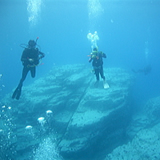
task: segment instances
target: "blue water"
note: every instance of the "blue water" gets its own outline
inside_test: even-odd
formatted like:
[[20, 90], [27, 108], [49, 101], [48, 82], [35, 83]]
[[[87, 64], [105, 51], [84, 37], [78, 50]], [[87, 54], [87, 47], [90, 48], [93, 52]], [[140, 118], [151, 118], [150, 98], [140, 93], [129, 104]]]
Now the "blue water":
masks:
[[[134, 0], [130, 1], [92, 0], [94, 1], [80, 0], [76, 1], [56, 0], [39, 0], [35, 1], [15, 0], [0, 0], [0, 72], [3, 76], [0, 83], [4, 85], [2, 93], [4, 95], [12, 90], [17, 85], [21, 75], [22, 66], [20, 61], [20, 57], [23, 50], [19, 45], [24, 42], [26, 45], [29, 39], [35, 39], [39, 37], [38, 43], [41, 47], [41, 50], [47, 55], [43, 60], [44, 65], [39, 67], [37, 73], [37, 78], [44, 75], [55, 65], [59, 65], [77, 63], [88, 63], [87, 54], [89, 54], [91, 50], [90, 43], [87, 37], [87, 33], [97, 31], [100, 39], [98, 42], [99, 49], [106, 53], [108, 58], [105, 62], [104, 67], [121, 67], [130, 70], [133, 68], [137, 69], [142, 68], [149, 63], [152, 67], [152, 72], [146, 76], [137, 76], [135, 87], [142, 100], [153, 96], [158, 96], [160, 87], [159, 81], [160, 63], [159, 65], [160, 58], [159, 54], [160, 50], [159, 44], [160, 40], [160, 9], [160, 0], [146, 0], [140, 1]], [[36, 6], [32, 7], [28, 12], [27, 8], [31, 2], [36, 3]], [[31, 81], [28, 75], [28, 78], [25, 83], [30, 85]], [[29, 21], [29, 17], [34, 16], [36, 17], [33, 21]], [[146, 47], [149, 55], [146, 58]], [[144, 45], [146, 41], [148, 45]]]
[[[104, 61], [104, 67], [108, 68], [113, 67], [123, 68], [128, 70], [132, 74], [132, 69], [141, 69], [150, 64], [153, 70], [147, 75], [142, 74], [144, 73], [135, 74], [135, 80], [133, 86], [132, 95], [137, 106], [146, 101], [150, 98], [159, 96], [160, 84], [160, 17], [160, 0], [77, 0], [0, 0], [0, 99], [4, 97], [7, 93], [12, 93], [14, 88], [17, 86], [21, 77], [22, 65], [20, 60], [23, 49], [19, 44], [27, 44], [30, 39], [35, 39], [39, 36], [38, 44], [46, 56], [42, 61], [42, 65], [37, 67], [36, 79], [46, 75], [52, 67], [67, 64], [86, 64], [90, 68], [91, 64], [89, 64], [87, 55], [91, 52], [91, 47], [92, 43], [87, 38], [87, 34], [97, 31], [99, 38], [97, 42], [99, 49], [106, 53], [107, 57]], [[33, 83], [33, 80], [28, 73], [27, 78], [24, 83], [25, 86]]]

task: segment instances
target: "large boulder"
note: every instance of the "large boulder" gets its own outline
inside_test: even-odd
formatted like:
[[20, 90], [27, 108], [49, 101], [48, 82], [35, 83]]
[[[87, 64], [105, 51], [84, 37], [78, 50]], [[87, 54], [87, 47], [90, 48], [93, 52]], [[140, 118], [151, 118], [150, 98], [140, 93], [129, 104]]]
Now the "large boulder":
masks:
[[[127, 71], [119, 68], [114, 68], [104, 69], [107, 81], [110, 87], [107, 89], [103, 89], [103, 81], [95, 84], [95, 75], [89, 71], [88, 67], [84, 65], [67, 65], [53, 68], [46, 76], [36, 80], [30, 85], [23, 88], [21, 97], [19, 101], [12, 100], [10, 95], [4, 98], [2, 103], [7, 107], [11, 106], [12, 123], [16, 125], [12, 128], [11, 126], [12, 134], [16, 136], [16, 143], [14, 139], [13, 143], [16, 144], [16, 151], [17, 157], [22, 160], [24, 156], [29, 156], [32, 151], [32, 148], [36, 148], [41, 143], [42, 139], [49, 137], [56, 138], [56, 145], [58, 146], [60, 154], [66, 159], [74, 160], [77, 159], [82, 160], [95, 159], [104, 153], [109, 153], [116, 147], [126, 142], [126, 129], [129, 124], [131, 116], [131, 109], [130, 90], [133, 78]], [[32, 126], [32, 138], [27, 136], [25, 128], [28, 124]], [[44, 124], [39, 124], [37, 120], [40, 116], [45, 118]], [[46, 113], [47, 109], [52, 111], [52, 116], [48, 117]], [[1, 130], [3, 130], [3, 125], [1, 125]], [[102, 155], [101, 159], [103, 159]]]

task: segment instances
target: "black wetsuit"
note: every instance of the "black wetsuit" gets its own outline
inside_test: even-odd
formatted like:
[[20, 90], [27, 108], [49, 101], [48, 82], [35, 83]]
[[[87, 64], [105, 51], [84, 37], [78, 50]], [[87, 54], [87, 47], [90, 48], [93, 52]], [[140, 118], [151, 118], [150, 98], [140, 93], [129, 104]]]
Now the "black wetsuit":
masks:
[[32, 79], [33, 77], [34, 79], [36, 72], [36, 67], [39, 63], [39, 59], [43, 58], [45, 56], [44, 53], [40, 52], [37, 48], [25, 48], [25, 49], [22, 54], [21, 59], [23, 66], [22, 77], [17, 88], [16, 89], [13, 94], [12, 97], [13, 98], [19, 99], [21, 94], [21, 90], [23, 85], [23, 83], [29, 71], [31, 72]]
[[92, 60], [92, 65], [95, 72], [96, 78], [98, 82], [99, 80], [99, 73], [101, 77], [104, 81], [105, 79], [105, 77], [103, 71], [103, 59], [101, 58], [106, 58], [106, 54], [103, 54], [105, 53], [98, 51], [93, 52], [91, 54], [91, 58], [89, 60], [90, 63]]

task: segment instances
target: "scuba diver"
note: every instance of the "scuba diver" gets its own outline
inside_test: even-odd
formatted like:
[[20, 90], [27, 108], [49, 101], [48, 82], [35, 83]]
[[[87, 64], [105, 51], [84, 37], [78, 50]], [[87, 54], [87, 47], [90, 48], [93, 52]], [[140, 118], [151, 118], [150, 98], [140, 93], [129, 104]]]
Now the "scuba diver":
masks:
[[90, 55], [89, 62], [92, 62], [92, 64], [96, 78], [97, 82], [99, 81], [99, 74], [105, 83], [105, 78], [103, 70], [103, 59], [101, 58], [106, 58], [106, 54], [100, 51], [99, 52], [97, 47], [96, 47], [94, 48], [93, 49], [93, 50]]
[[132, 72], [137, 73], [144, 73], [146, 75], [150, 73], [152, 69], [151, 65], [148, 65], [144, 67], [144, 68], [136, 70], [132, 69]]
[[36, 67], [39, 63], [39, 60], [43, 58], [45, 56], [44, 53], [40, 52], [38, 48], [36, 48], [37, 43], [36, 43], [38, 39], [37, 37], [36, 41], [32, 40], [29, 40], [28, 44], [25, 48], [22, 54], [21, 59], [23, 65], [22, 78], [21, 78], [17, 88], [15, 90], [12, 96], [13, 100], [15, 97], [18, 101], [19, 99], [21, 94], [21, 90], [23, 85], [23, 83], [29, 71], [30, 71], [32, 78], [34, 78], [36, 73]]

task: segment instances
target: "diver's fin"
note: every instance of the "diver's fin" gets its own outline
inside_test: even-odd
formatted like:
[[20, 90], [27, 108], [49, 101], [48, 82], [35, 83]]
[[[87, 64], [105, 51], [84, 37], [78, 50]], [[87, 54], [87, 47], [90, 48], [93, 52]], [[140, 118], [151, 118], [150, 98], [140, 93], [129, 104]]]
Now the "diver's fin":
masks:
[[21, 89], [22, 88], [18, 89], [16, 97], [16, 98], [18, 101], [21, 95]]
[[16, 98], [18, 101], [21, 95], [21, 87], [17, 87], [12, 96], [12, 99]]
[[105, 81], [104, 80], [103, 85], [104, 89], [108, 89], [109, 88], [109, 84]]

